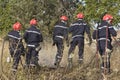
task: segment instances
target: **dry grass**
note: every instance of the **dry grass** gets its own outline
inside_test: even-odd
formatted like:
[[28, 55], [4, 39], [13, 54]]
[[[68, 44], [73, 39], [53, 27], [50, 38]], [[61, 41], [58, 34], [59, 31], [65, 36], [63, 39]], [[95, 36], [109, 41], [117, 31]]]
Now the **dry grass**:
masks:
[[[42, 49], [39, 53], [39, 62], [41, 66], [42, 66], [40, 70], [33, 70], [31, 74], [30, 72], [30, 76], [29, 74], [30, 79], [28, 79], [28, 77], [25, 72], [21, 66], [22, 65], [19, 65], [19, 69], [17, 73], [17, 78], [16, 80], [102, 80], [101, 78], [101, 74], [99, 68], [96, 68], [95, 64], [99, 62], [96, 62], [95, 54], [96, 50], [94, 42], [90, 47], [87, 45], [85, 45], [84, 62], [84, 64], [80, 66], [79, 67], [77, 63], [78, 55], [78, 51], [77, 47], [75, 52], [74, 59], [74, 68], [72, 70], [68, 70], [67, 67], [67, 59], [68, 47], [65, 47], [64, 51], [64, 55], [61, 64], [62, 68], [54, 69], [49, 68], [54, 66], [53, 65], [56, 53], [56, 47], [51, 45], [53, 44], [51, 43], [45, 43], [42, 48]], [[120, 54], [120, 48], [116, 48], [112, 54], [111, 59], [111, 69], [114, 71], [109, 75], [105, 76], [105, 79], [107, 76], [107, 79], [105, 80], [119, 80], [120, 78], [120, 57], [119, 52]], [[11, 67], [11, 63], [7, 63], [6, 60], [6, 59], [9, 54], [8, 47], [8, 43], [6, 43], [5, 46], [3, 59], [4, 71], [8, 77], [9, 75], [10, 77], [10, 73], [9, 72]], [[3, 80], [4, 80], [2, 76], [1, 78]], [[94, 61], [91, 61], [92, 60]]]

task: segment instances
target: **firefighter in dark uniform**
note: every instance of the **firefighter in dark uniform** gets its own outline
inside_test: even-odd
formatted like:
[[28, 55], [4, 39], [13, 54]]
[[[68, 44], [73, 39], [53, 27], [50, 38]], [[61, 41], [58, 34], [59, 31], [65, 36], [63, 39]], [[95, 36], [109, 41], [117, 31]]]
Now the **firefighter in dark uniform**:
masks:
[[53, 33], [53, 46], [56, 45], [57, 49], [57, 51], [54, 64], [57, 68], [58, 67], [61, 61], [63, 55], [64, 45], [63, 47], [64, 41], [64, 40], [68, 41], [68, 33], [67, 22], [68, 18], [65, 16], [61, 16], [60, 20], [61, 20], [59, 23], [54, 26]]
[[9, 44], [9, 48], [10, 54], [13, 59], [13, 63], [12, 68], [13, 71], [17, 71], [17, 69], [19, 62], [21, 58], [21, 55], [25, 54], [23, 53], [24, 49], [24, 47], [22, 43], [22, 38], [20, 34], [21, 24], [18, 22], [16, 22], [13, 26], [13, 30], [8, 33]]
[[91, 36], [90, 33], [90, 28], [87, 24], [83, 19], [84, 17], [83, 13], [81, 13], [77, 14], [77, 16], [78, 20], [70, 25], [69, 32], [72, 33], [72, 40], [70, 44], [70, 46], [68, 54], [68, 67], [72, 68], [72, 60], [74, 52], [76, 46], [78, 46], [79, 50], [78, 54], [79, 56], [78, 62], [81, 63], [79, 64], [83, 63], [83, 59], [84, 47], [84, 33], [86, 32], [88, 36], [89, 40], [89, 44], [93, 43], [92, 42]]
[[[112, 15], [108, 14], [107, 14], [103, 16], [103, 20], [97, 28], [98, 29], [94, 30], [93, 35], [93, 39], [96, 39], [98, 45], [97, 46], [100, 54], [102, 58], [101, 68], [103, 72], [103, 69], [107, 69], [108, 74], [110, 71], [110, 55], [112, 51], [112, 45], [111, 44], [112, 40], [111, 36], [114, 36], [112, 37], [116, 38], [117, 34], [113, 27], [111, 23], [113, 18]], [[107, 60], [106, 58], [107, 56]]]
[[41, 33], [39, 29], [37, 29], [37, 28], [36, 24], [37, 26], [37, 21], [34, 19], [33, 18], [30, 22], [30, 28], [27, 29], [24, 34], [24, 38], [27, 45], [28, 51], [28, 53], [26, 55], [26, 64], [27, 68], [29, 66], [38, 66], [38, 53], [41, 48], [40, 46], [40, 42], [43, 42], [43, 38]]

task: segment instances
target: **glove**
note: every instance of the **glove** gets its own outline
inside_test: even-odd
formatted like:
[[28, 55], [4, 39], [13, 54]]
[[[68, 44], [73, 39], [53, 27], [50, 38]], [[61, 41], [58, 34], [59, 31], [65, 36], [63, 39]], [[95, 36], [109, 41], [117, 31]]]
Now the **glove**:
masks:
[[52, 46], [55, 46], [55, 42], [53, 42]]
[[106, 47], [106, 52], [109, 54], [113, 51], [111, 50], [107, 48]]
[[36, 47], [36, 51], [38, 51], [38, 53], [41, 49], [41, 45], [40, 45]]

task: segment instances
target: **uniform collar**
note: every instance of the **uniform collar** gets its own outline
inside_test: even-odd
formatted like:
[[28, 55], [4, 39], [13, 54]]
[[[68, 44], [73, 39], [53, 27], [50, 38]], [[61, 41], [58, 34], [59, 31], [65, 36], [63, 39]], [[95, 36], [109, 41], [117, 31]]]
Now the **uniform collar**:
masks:
[[20, 30], [16, 31], [19, 32], [20, 32]]
[[62, 20], [61, 21], [61, 22], [67, 24], [67, 22]]
[[33, 25], [30, 27], [35, 28], [37, 27]]
[[77, 19], [80, 20], [84, 20], [82, 19]]
[[109, 24], [112, 24], [108, 21], [103, 21]]
[[17, 30], [12, 30], [18, 32], [19, 33], [21, 31]]

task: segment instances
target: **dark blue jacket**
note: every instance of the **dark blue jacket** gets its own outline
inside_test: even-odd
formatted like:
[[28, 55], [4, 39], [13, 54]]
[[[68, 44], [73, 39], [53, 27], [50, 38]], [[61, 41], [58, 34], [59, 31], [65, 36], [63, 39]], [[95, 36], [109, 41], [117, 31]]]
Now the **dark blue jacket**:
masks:
[[61, 39], [65, 38], [67, 41], [68, 37], [68, 32], [67, 23], [63, 21], [61, 21], [61, 22], [54, 26], [53, 33], [53, 40], [54, 42], [55, 38], [61, 38]]
[[90, 39], [90, 27], [87, 25], [88, 24], [81, 19], [78, 19], [78, 20], [70, 25], [69, 32], [72, 33], [72, 37], [73, 39], [76, 38], [83, 38], [84, 40], [84, 33], [86, 32], [89, 36]]
[[[111, 37], [112, 36], [114, 36], [114, 38], [117, 34], [117, 32], [116, 32], [111, 24], [108, 24], [108, 22], [104, 21], [103, 20], [97, 29], [97, 30], [98, 31], [94, 30], [93, 35], [93, 39], [96, 39], [96, 33], [97, 35], [98, 42], [100, 40], [106, 40], [106, 34], [108, 37], [107, 38], [110, 42], [112, 40]], [[108, 31], [106, 33], [106, 27], [108, 27]]]
[[13, 30], [9, 32], [7, 36], [8, 36], [9, 40], [9, 48], [17, 49], [16, 48], [17, 44], [18, 46], [18, 48], [22, 48], [23, 50], [24, 47], [22, 43], [22, 38], [19, 32], [20, 31], [15, 31]]
[[21, 40], [21, 36], [19, 32], [20, 31], [15, 31], [13, 30], [8, 33], [8, 38], [13, 40], [15, 44], [16, 43], [20, 40]]
[[39, 32], [41, 31], [37, 29], [36, 26], [32, 26], [26, 30], [24, 34], [24, 36], [25, 42], [29, 45], [27, 46], [31, 45], [29, 46], [34, 47], [37, 45], [44, 40], [43, 39], [41, 32]]

